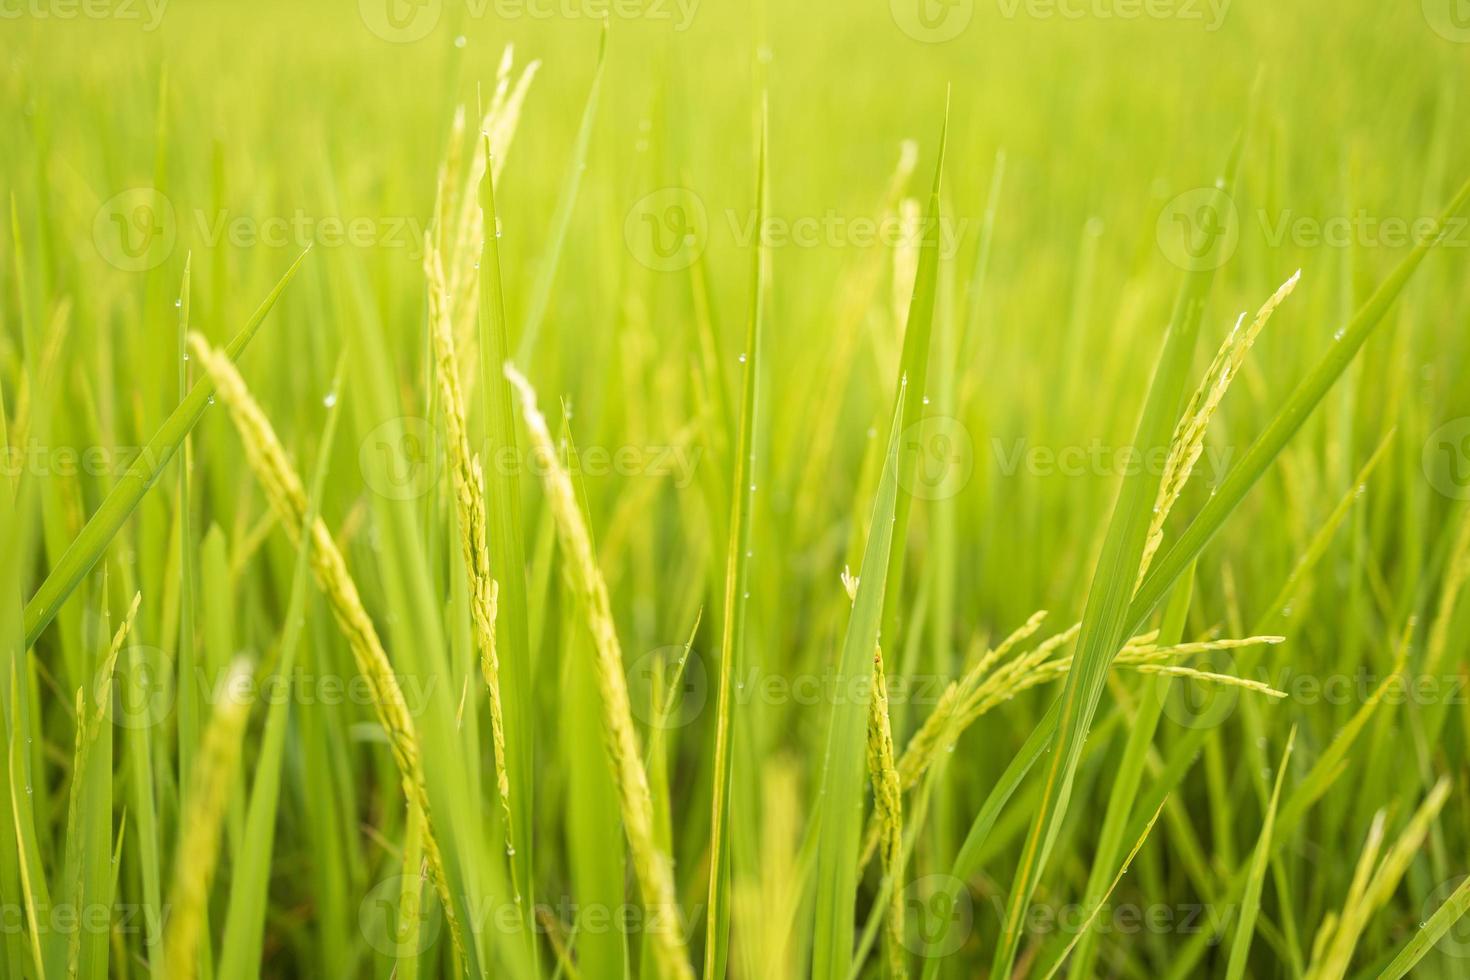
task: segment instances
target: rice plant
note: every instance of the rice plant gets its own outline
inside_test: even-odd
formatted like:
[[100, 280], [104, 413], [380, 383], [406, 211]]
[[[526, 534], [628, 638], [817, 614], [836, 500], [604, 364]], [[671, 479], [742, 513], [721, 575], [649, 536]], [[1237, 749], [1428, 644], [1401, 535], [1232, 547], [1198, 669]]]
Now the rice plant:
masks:
[[914, 978], [1457, 978], [1470, 974], [1470, 387], [1470, 160], [1460, 134], [1470, 37], [1457, 4], [945, 2], [714, 5], [697, 0], [289, 3], [29, 0], [0, 9], [0, 127], [6, 212], [0, 266], [0, 978]]

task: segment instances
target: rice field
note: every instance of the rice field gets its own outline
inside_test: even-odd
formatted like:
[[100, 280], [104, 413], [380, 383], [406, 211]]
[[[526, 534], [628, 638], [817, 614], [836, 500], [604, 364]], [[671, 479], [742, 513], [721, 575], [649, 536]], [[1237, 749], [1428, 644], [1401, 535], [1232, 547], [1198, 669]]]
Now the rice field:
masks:
[[735, 4], [701, 0], [0, 0], [0, 715], [0, 978], [59, 978], [795, 978], [1445, 978], [1470, 974], [1470, 195], [1470, 21], [1464, 1], [938, 0]]

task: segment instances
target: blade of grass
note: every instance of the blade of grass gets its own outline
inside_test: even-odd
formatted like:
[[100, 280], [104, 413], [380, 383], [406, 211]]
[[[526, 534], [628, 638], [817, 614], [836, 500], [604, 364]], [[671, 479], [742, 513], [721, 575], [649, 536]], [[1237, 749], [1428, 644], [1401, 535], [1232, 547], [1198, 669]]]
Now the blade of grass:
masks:
[[894, 541], [898, 487], [899, 450], [908, 386], [906, 377], [900, 381], [883, 467], [875, 499], [855, 598], [837, 666], [832, 709], [828, 724], [818, 800], [811, 819], [820, 830], [817, 846], [816, 895], [812, 977], [845, 980], [850, 970], [854, 944], [854, 921], [868, 707], [865, 684], [872, 675], [872, 654], [878, 643], [890, 555]]
[[1374, 332], [1421, 263], [1438, 242], [1440, 233], [1464, 208], [1470, 197], [1470, 180], [1465, 181], [1435, 224], [1435, 233], [1425, 236], [1381, 283], [1337, 335], [1337, 339], [1312, 372], [1304, 378], [1267, 427], [1227, 475], [1193, 521], [1143, 581], [1129, 609], [1127, 621], [1134, 630], [1141, 628], [1170, 585], [1205, 547], [1339, 379]]
[[[205, 411], [216, 387], [208, 376], [199, 379], [114, 486], [25, 607], [26, 647], [32, 646], [88, 571], [95, 565], [114, 536], [158, 478], [163, 469]], [[309, 246], [292, 264], [225, 350], [231, 361], [239, 357], [298, 270], [309, 250]]]
[[1408, 975], [1413, 968], [1434, 946], [1470, 909], [1470, 877], [1467, 877], [1421, 926], [1379, 976], [1378, 980], [1397, 980]]
[[[558, 463], [546, 466], [543, 480], [556, 518], [569, 579], [590, 626], [595, 650], [593, 670], [602, 704], [604, 742], [616, 774], [624, 824], [640, 890], [650, 914], [660, 917], [649, 922], [661, 976], [692, 979], [693, 972], [684, 955], [684, 944], [678, 934], [677, 905], [669, 857], [658, 850], [655, 840], [651, 793], [634, 730], [620, 644], [612, 617], [607, 590], [570, 476]], [[549, 462], [558, 456], [529, 382], [507, 361], [504, 366], [505, 378], [518, 389], [527, 428], [542, 458]]]
[[[936, 310], [943, 229], [943, 218], [940, 198], [949, 121], [949, 97], [947, 93], [933, 180], [921, 227], [920, 251], [903, 339], [899, 375], [907, 384], [900, 382], [897, 387], [895, 412], [914, 423], [920, 421], [922, 406], [929, 402], [928, 373]], [[881, 630], [896, 641], [901, 632], [899, 620], [903, 589], [907, 535], [914, 497], [911, 491], [920, 461], [921, 447], [906, 446], [900, 450], [898, 481], [902, 491], [895, 502], [893, 537], [894, 546], [888, 551]]]
[[605, 16], [600, 35], [596, 67], [556, 206], [551, 219], [550, 236], [531, 290], [514, 361], [527, 368], [536, 346], [555, 282], [561, 256], [585, 171], [592, 133], [597, 115], [606, 57], [610, 21]]
[[[1103, 690], [1109, 664], [1129, 635], [1128, 613], [1160, 483], [1160, 476], [1142, 466], [1125, 475], [1087, 599], [1072, 668], [1068, 673], [1055, 744], [1043, 785], [1043, 793], [1012, 884], [1003, 930], [992, 964], [992, 976], [1008, 978], [1014, 964], [1025, 914], [1066, 811], [1082, 748]], [[1168, 448], [1183, 399], [1185, 382], [1206, 297], [1213, 280], [1214, 269], [1194, 269], [1185, 277], [1133, 443], [1144, 454]], [[1233, 182], [1241, 151], [1238, 142], [1215, 189], [1214, 205], [1218, 213]]]
[[1259, 913], [1261, 897], [1272, 847], [1272, 837], [1278, 804], [1296, 736], [1294, 727], [1289, 735], [1278, 769], [1270, 800], [1264, 816], [1260, 837], [1253, 855], [1227, 967], [1226, 980], [1240, 980], [1244, 975], [1257, 917]]
[[[525, 894], [522, 904], [527, 947], [536, 956], [533, 883], [534, 701], [532, 689], [525, 553], [525, 528], [522, 520], [519, 466], [490, 465], [485, 488], [491, 572], [499, 585], [495, 637], [501, 668], [501, 688], [513, 825], [525, 829], [511, 861]], [[486, 436], [485, 459], [496, 462], [504, 456], [520, 460], [511, 391], [501, 368], [510, 354], [499, 248], [500, 227], [494, 199], [494, 164], [489, 136], [484, 139], [486, 166], [479, 190], [485, 235], [479, 265], [479, 340], [481, 367], [479, 380]]]
[[[768, 257], [765, 236], [758, 236], [752, 256], [751, 306], [741, 361], [742, 379], [740, 414], [732, 472], [730, 535], [727, 548], [721, 641], [713, 747], [710, 840], [710, 867], [704, 969], [705, 977], [725, 976], [729, 929], [730, 857], [725, 825], [730, 815], [733, 679], [738, 666], [743, 666], [755, 489], [754, 471], [757, 441], [759, 378]], [[767, 208], [767, 146], [768, 106], [763, 100], [756, 177], [756, 226], [761, 228]]]
[[248, 662], [241, 660], [232, 665], [222, 690], [225, 694], [216, 705], [205, 732], [191, 780], [193, 784], [189, 805], [181, 818], [181, 831], [170, 898], [170, 919], [165, 941], [167, 974], [170, 980], [192, 980], [198, 968], [197, 949], [206, 919], [210, 885], [219, 856], [225, 812], [241, 761], [241, 742], [249, 712], [249, 700], [236, 694], [249, 672]]
[[[1109, 866], [1121, 847], [1127, 820], [1135, 805], [1147, 758], [1163, 710], [1170, 678], [1164, 675], [1143, 686], [1136, 712], [1129, 727], [1129, 735], [1108, 802], [1084, 899], [1084, 905], [1089, 906], [1099, 901], [1105, 883], [1099, 868]], [[1194, 589], [1194, 576], [1192, 568], [1181, 580], [1173, 593], [1160, 630], [1160, 643], [1173, 643], [1181, 640]], [[1071, 969], [1076, 976], [1093, 976], [1097, 946], [1097, 932], [1086, 930], [1076, 948]]]
[[309, 525], [303, 519], [308, 506], [306, 492], [271, 426], [229, 357], [211, 347], [197, 333], [191, 336], [192, 347], [216, 382], [245, 447], [247, 458], [292, 543], [311, 542], [312, 570], [367, 686], [371, 705], [390, 745], [406, 799], [421, 808], [426, 823], [424, 849], [449, 926], [455, 956], [461, 963], [468, 954], [450, 875], [437, 835], [441, 830], [430, 804], [423, 761], [424, 753], [399, 680], [340, 551], [321, 517]]
[[[975, 817], [942, 885], [943, 901], [938, 907], [941, 930], [928, 945], [944, 950], [955, 918], [945, 913], [956, 905], [960, 890], [980, 866], [984, 845], [1002, 811], [1026, 775], [1050, 745], [1060, 713], [1061, 702], [1058, 698], [1013, 757], [1005, 770], [993, 786]], [[924, 960], [923, 980], [934, 980], [942, 963], [942, 956], [921, 953]]]
[[1043, 976], [1043, 980], [1050, 980], [1057, 975], [1071, 951], [1082, 936], [1091, 932], [1091, 927], [1106, 904], [1108, 899], [1129, 869], [1134, 859], [1148, 838], [1154, 826], [1164, 809], [1166, 800], [1159, 803], [1113, 878], [1098, 900], [1090, 906], [1091, 910], [1079, 929], [1066, 947]]
[[[309, 545], [303, 542], [297, 550], [276, 671], [288, 693], [270, 702], [248, 805], [245, 831], [240, 850], [243, 859], [234, 867], [220, 952], [219, 980], [245, 980], [259, 975], [263, 934], [267, 909], [282, 764], [291, 699], [290, 693], [305, 615], [310, 578]], [[327, 401], [327, 416], [318, 450], [318, 460], [311, 484], [305, 521], [310, 526], [319, 512], [339, 416], [337, 408], [342, 369], [340, 362]]]

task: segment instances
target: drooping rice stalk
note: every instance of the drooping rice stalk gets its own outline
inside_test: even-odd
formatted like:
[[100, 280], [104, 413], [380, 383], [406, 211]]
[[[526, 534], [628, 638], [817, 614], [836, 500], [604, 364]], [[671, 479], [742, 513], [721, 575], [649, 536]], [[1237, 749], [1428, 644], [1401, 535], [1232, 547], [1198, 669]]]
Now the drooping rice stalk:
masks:
[[249, 677], [249, 663], [241, 660], [233, 663], [220, 688], [195, 761], [189, 805], [181, 821], [182, 830], [170, 895], [171, 915], [165, 937], [166, 972], [170, 980], [190, 980], [197, 975], [198, 961], [197, 948], [205, 921], [210, 885], [218, 859], [225, 812], [241, 761], [241, 741], [249, 713], [250, 701], [239, 695], [240, 684]]
[[558, 461], [557, 450], [528, 380], [507, 361], [503, 373], [519, 394], [523, 418], [532, 443], [544, 462], [544, 485], [565, 556], [567, 576], [591, 632], [595, 656], [592, 666], [602, 704], [604, 745], [615, 771], [623, 821], [643, 901], [664, 927], [652, 927], [653, 946], [662, 977], [693, 978], [675, 923], [677, 904], [669, 858], [658, 850], [654, 835], [654, 819], [651, 794], [633, 722], [620, 645], [611, 611], [607, 590], [570, 478]]
[[1163, 539], [1165, 524], [1202, 454], [1210, 423], [1261, 331], [1274, 312], [1296, 287], [1302, 273], [1298, 270], [1263, 304], [1243, 333], [1240, 328], [1245, 318], [1244, 312], [1219, 348], [1212, 362], [1192, 396], [1173, 434], [1138, 574], [1141, 583]]
[[250, 464], [280, 522], [293, 542], [301, 547], [304, 538], [310, 541], [312, 570], [351, 651], [359, 671], [369, 687], [373, 708], [388, 739], [407, 800], [419, 807], [425, 818], [424, 849], [450, 929], [457, 959], [464, 962], [463, 939], [447, 873], [438, 844], [423, 775], [421, 753], [401, 686], [329, 529], [319, 516], [307, 528], [308, 497], [272, 427], [231, 361], [196, 334], [191, 336], [191, 348], [208, 372], [239, 433]]
[[[430, 332], [435, 358], [435, 371], [445, 423], [448, 452], [446, 464], [450, 472], [460, 540], [460, 551], [470, 592], [470, 607], [474, 636], [488, 693], [498, 792], [505, 822], [506, 854], [515, 855], [515, 835], [511, 804], [498, 654], [495, 640], [498, 588], [490, 573], [484, 506], [484, 483], [477, 459], [471, 457], [465, 406], [460, 386], [460, 367], [456, 356], [449, 296], [440, 254], [430, 238], [426, 237], [424, 265], [429, 285]], [[512, 887], [520, 894], [512, 862]]]
[[902, 890], [904, 879], [902, 792], [895, 760], [889, 713], [888, 687], [883, 667], [883, 656], [880, 648], [875, 651], [873, 687], [870, 700], [870, 716], [868, 732], [868, 764], [874, 790], [875, 818], [880, 826], [883, 871], [893, 882], [886, 924], [887, 931], [886, 950], [889, 975], [896, 978], [906, 978], [904, 900]]

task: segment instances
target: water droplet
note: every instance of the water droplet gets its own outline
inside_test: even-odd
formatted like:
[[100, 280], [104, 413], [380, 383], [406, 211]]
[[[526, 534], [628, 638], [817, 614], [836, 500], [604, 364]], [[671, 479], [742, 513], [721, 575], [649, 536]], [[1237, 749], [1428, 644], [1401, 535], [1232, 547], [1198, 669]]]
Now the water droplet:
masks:
[[186, 350], [182, 355], [182, 361], [190, 361], [190, 355]]
[[215, 403], [215, 395], [210, 395], [208, 399], [208, 405], [213, 406]]
[[455, 37], [454, 42], [455, 47], [462, 49], [467, 45], [467, 38], [463, 35], [459, 35]]
[[927, 395], [922, 398], [922, 404], [926, 406], [930, 405], [930, 399]]
[[743, 364], [747, 362], [747, 353], [741, 353], [738, 358], [739, 363]]
[[1344, 338], [1345, 334], [1345, 328], [1339, 328], [1334, 334], [1334, 341], [1340, 341]]
[[330, 408], [336, 405], [337, 399], [337, 394], [335, 391], [331, 391], [324, 397], [323, 402], [324, 406]]
[[506, 850], [507, 856], [513, 857], [516, 853], [515, 849], [512, 845], [507, 845]]
[[174, 304], [175, 308], [181, 308], [182, 304], [181, 298], [176, 299]]

